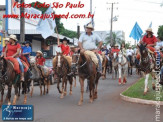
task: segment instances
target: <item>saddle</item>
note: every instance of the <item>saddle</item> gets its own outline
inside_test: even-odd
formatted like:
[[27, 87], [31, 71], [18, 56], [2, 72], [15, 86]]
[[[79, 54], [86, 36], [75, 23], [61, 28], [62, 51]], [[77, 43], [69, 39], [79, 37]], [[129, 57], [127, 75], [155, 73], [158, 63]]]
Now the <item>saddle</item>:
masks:
[[[5, 57], [6, 60], [10, 61], [13, 65], [14, 71], [18, 74], [22, 73], [21, 72], [20, 68], [19, 63], [16, 58], [10, 57]], [[21, 60], [22, 63], [24, 67], [24, 72], [27, 72], [29, 68], [27, 64], [25, 62]]]

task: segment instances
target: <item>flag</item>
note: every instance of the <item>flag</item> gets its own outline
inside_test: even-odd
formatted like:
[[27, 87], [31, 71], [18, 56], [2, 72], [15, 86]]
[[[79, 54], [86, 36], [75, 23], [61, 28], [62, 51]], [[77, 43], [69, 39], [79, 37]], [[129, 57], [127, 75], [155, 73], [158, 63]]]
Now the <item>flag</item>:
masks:
[[143, 32], [141, 28], [140, 27], [137, 22], [136, 22], [129, 36], [130, 37], [134, 38], [133, 39], [138, 41], [141, 37]]
[[149, 28], [152, 28], [152, 21], [149, 26]]
[[[53, 21], [53, 18], [49, 18], [51, 17], [47, 18], [43, 19], [45, 20], [41, 19], [40, 20], [36, 28], [37, 31], [41, 33], [42, 37], [45, 39], [50, 36], [54, 33], [54, 29], [56, 26], [55, 18]], [[51, 15], [52, 12], [53, 14], [53, 8], [52, 10], [51, 5], [46, 11], [44, 14], [45, 15]]]

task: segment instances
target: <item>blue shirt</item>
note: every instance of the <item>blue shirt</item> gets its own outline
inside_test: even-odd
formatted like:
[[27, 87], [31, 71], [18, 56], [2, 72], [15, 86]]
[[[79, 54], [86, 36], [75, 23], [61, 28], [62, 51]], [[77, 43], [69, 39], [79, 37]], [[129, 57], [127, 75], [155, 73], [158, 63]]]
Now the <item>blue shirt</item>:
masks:
[[23, 48], [22, 46], [23, 52], [24, 53], [31, 53], [31, 47], [30, 46], [28, 47], [24, 46]]
[[0, 45], [0, 56], [2, 54], [2, 50], [3, 48], [1, 44]]

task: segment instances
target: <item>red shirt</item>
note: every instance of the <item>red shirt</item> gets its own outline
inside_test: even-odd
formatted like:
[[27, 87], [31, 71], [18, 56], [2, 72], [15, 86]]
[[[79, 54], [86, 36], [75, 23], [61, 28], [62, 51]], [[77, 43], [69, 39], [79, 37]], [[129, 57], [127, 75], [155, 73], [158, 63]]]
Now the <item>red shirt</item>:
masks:
[[7, 46], [3, 47], [2, 52], [5, 52], [6, 47]]
[[8, 44], [7, 47], [8, 48], [7, 51], [7, 58], [8, 56], [12, 56], [18, 51], [16, 50], [21, 48], [21, 45], [18, 43], [15, 45]]
[[155, 36], [150, 37], [144, 36], [142, 40], [142, 41], [148, 45], [149, 44], [155, 44], [153, 43], [157, 42], [157, 40]]
[[114, 52], [118, 53], [120, 50], [121, 49], [115, 49], [113, 48], [111, 52], [112, 53], [116, 53]]
[[67, 55], [65, 56], [69, 55], [70, 49], [68, 45], [64, 46], [66, 45], [62, 44], [57, 47], [61, 47], [61, 48], [63, 55]]
[[36, 58], [36, 64], [43, 66], [45, 61], [45, 58], [41, 57], [42, 58], [38, 57], [40, 58]]

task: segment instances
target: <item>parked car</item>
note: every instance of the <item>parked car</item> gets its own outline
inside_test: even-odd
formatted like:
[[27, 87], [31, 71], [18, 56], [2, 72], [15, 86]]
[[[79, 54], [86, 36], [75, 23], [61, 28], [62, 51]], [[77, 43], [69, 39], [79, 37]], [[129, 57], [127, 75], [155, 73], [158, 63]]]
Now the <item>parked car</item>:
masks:
[[54, 81], [53, 74], [54, 76], [53, 67], [52, 59], [46, 59], [45, 64], [46, 68], [47, 66], [50, 71], [50, 83], [53, 84], [54, 84]]

